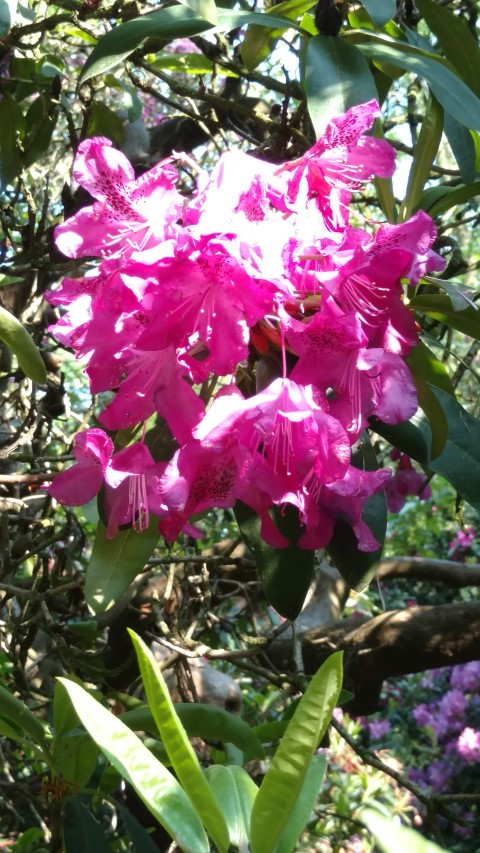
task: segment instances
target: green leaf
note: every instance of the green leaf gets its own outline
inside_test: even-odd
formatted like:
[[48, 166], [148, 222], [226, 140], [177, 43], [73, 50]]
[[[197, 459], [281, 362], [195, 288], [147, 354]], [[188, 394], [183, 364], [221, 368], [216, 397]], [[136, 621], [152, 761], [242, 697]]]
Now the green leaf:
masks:
[[101, 102], [96, 102], [92, 105], [87, 128], [87, 136], [104, 136], [111, 140], [116, 146], [121, 147], [124, 137], [124, 128], [122, 122], [116, 113], [105, 104]]
[[194, 12], [198, 17], [203, 19], [214, 26], [217, 24], [218, 19], [217, 8], [214, 0], [180, 0], [180, 2]]
[[[260, 741], [250, 727], [240, 718], [216, 706], [198, 703], [175, 703], [174, 708], [189, 737], [199, 737], [207, 741], [219, 741], [223, 743], [232, 743], [250, 759], [261, 759], [265, 757]], [[148, 705], [142, 705], [129, 711], [123, 713], [118, 717], [130, 728], [136, 731], [148, 731], [156, 733], [157, 729], [153, 714]]]
[[292, 814], [303, 787], [313, 755], [326, 730], [341, 690], [342, 674], [342, 652], [336, 652], [328, 658], [313, 678], [299, 703], [263, 780], [253, 806], [251, 820], [250, 843], [252, 853], [273, 853]]
[[464, 283], [450, 280], [446, 280], [426, 275], [421, 279], [421, 283], [427, 283], [436, 287], [442, 290], [447, 294], [451, 301], [453, 309], [457, 312], [465, 310], [470, 307], [478, 311], [477, 304], [473, 301], [477, 291], [472, 287], [468, 287]]
[[419, 207], [427, 212], [433, 218], [442, 214], [454, 207], [480, 195], [480, 180], [473, 183], [455, 188], [449, 187], [436, 187], [426, 190], [419, 202]]
[[79, 788], [85, 787], [91, 777], [96, 765], [99, 753], [99, 747], [82, 731], [78, 733], [74, 733], [67, 735], [56, 741], [55, 747], [52, 749], [54, 769], [57, 775], [62, 777], [65, 782]]
[[[372, 495], [366, 500], [362, 514], [362, 519], [368, 526], [379, 543], [379, 548], [372, 552], [359, 551], [357, 539], [350, 525], [343, 518], [338, 518], [335, 525], [333, 536], [326, 549], [338, 569], [351, 588], [361, 591], [367, 587], [374, 574], [376, 564], [381, 557], [386, 533], [387, 517], [387, 509], [385, 495], [383, 491]], [[362, 470], [376, 470], [378, 466], [376, 455], [367, 433], [365, 430], [352, 455], [352, 464]]]
[[140, 533], [132, 528], [120, 531], [114, 539], [107, 539], [105, 525], [99, 520], [91, 556], [86, 570], [85, 589], [86, 601], [95, 614], [105, 611], [116, 602], [143, 568], [155, 549], [159, 538], [158, 519], [151, 515], [148, 529]]
[[6, 91], [0, 101], [0, 189], [4, 189], [18, 177], [22, 167], [22, 163], [18, 141], [23, 137], [25, 121], [22, 110], [14, 98]]
[[131, 845], [131, 853], [159, 853], [159, 849], [152, 839], [150, 835], [129, 810], [116, 801], [115, 806], [119, 813], [124, 823], [130, 839]]
[[81, 687], [68, 679], [61, 678], [83, 725], [103, 753], [125, 780], [131, 784], [148, 809], [164, 827], [184, 853], [209, 853], [209, 844], [200, 820], [183, 789], [171, 773], [150, 752], [136, 735]]
[[90, 810], [80, 797], [76, 796], [70, 799], [64, 805], [64, 849], [65, 853], [103, 853], [110, 853], [110, 844], [101, 825], [94, 817]]
[[18, 4], [18, 0], [0, 0], [0, 38], [6, 37], [14, 21]]
[[421, 197], [424, 187], [430, 176], [431, 169], [438, 151], [442, 137], [443, 125], [443, 111], [435, 97], [431, 96], [428, 102], [417, 143], [416, 143], [408, 180], [406, 196], [400, 210], [400, 221], [406, 221], [411, 215]]
[[377, 98], [377, 90], [367, 62], [356, 47], [339, 38], [318, 35], [310, 39], [307, 47], [305, 71], [305, 89], [309, 114], [313, 124], [317, 138], [322, 135], [331, 119], [343, 113], [353, 106]]
[[390, 444], [417, 461], [424, 466], [428, 466], [430, 459], [430, 435], [425, 435], [419, 427], [418, 423], [419, 417], [415, 416], [411, 420], [395, 425], [385, 424], [374, 417], [370, 418], [370, 426], [376, 433], [386, 439]]
[[41, 94], [40, 96], [35, 99], [28, 109], [25, 118], [25, 122], [27, 130], [23, 145], [24, 149], [23, 164], [27, 169], [48, 152], [56, 124], [58, 113], [56, 106], [52, 104], [51, 99]]
[[480, 340], [480, 309], [469, 306], [461, 310], [456, 310], [449, 295], [439, 294], [422, 294], [410, 300], [409, 306], [424, 314], [472, 337], [477, 340]]
[[218, 25], [213, 28], [212, 24], [187, 7], [177, 4], [128, 21], [114, 28], [101, 38], [86, 62], [79, 80], [80, 84], [97, 75], [103, 74], [121, 63], [148, 38], [159, 38], [171, 41], [177, 38], [190, 37], [212, 29], [217, 31], [234, 29], [250, 24], [258, 24], [269, 27], [274, 26], [286, 29], [293, 28], [301, 30], [295, 23], [278, 15], [252, 12], [232, 11], [221, 8], [217, 9]]
[[[377, 197], [381, 207], [382, 211], [387, 219], [391, 223], [395, 223], [397, 218], [397, 212], [393, 188], [392, 178], [383, 178], [375, 177], [373, 181]], [[373, 133], [375, 137], [383, 139], [384, 135], [380, 120], [376, 119], [374, 126]]]
[[408, 365], [411, 371], [417, 392], [419, 405], [427, 417], [431, 431], [431, 441], [430, 454], [432, 458], [439, 456], [445, 445], [448, 433], [448, 423], [442, 408], [432, 390], [432, 385], [441, 388], [447, 393], [454, 397], [455, 393], [448, 372], [444, 366], [424, 343], [420, 342], [410, 352], [406, 359]]
[[443, 108], [462, 124], [475, 130], [480, 130], [480, 100], [450, 68], [447, 62], [438, 56], [406, 43], [392, 39], [380, 33], [354, 30], [343, 35], [349, 41], [357, 44], [361, 52], [370, 59], [388, 62], [424, 78], [429, 84], [432, 92]]
[[209, 834], [220, 853], [226, 853], [229, 846], [228, 828], [223, 814], [206, 780], [196, 755], [173, 705], [167, 686], [152, 652], [141, 639], [133, 631], [128, 630], [134, 645], [148, 702], [173, 768], [178, 779]]
[[411, 853], [444, 853], [443, 848], [428, 840], [413, 829], [401, 826], [392, 821], [391, 815], [387, 817], [374, 809], [362, 809], [359, 815], [360, 819], [364, 823], [375, 838], [384, 853], [400, 853], [404, 851]]
[[46, 732], [44, 724], [35, 716], [25, 704], [4, 687], [0, 686], [0, 715], [13, 722], [20, 731], [27, 735], [48, 755], [48, 746], [46, 738]]
[[255, 798], [258, 792], [258, 788], [243, 768], [234, 765], [230, 766], [213, 765], [205, 769], [205, 775], [215, 797], [225, 817], [229, 833], [230, 844], [234, 845], [241, 850], [247, 850], [248, 846], [251, 812]]
[[379, 27], [384, 25], [394, 17], [396, 13], [396, 4], [395, 0], [361, 0], [362, 4], [367, 11], [374, 23]]
[[23, 325], [8, 311], [0, 306], [0, 338], [16, 356], [19, 366], [25, 375], [33, 381], [39, 384], [46, 383], [46, 371], [45, 366], [40, 354], [31, 337]]
[[[285, 28], [270, 28], [256, 24], [250, 24], [247, 29], [240, 50], [242, 59], [247, 69], [252, 70], [270, 55], [281, 35], [285, 32]], [[285, 0], [265, 11], [265, 15], [280, 14], [291, 20], [295, 20], [305, 13], [315, 5], [316, 0]]]
[[326, 772], [327, 760], [324, 754], [315, 754], [312, 759], [307, 771], [304, 783], [297, 801], [290, 815], [289, 820], [275, 849], [275, 853], [294, 853], [297, 842], [309, 819], [316, 801]]
[[460, 16], [455, 15], [448, 9], [431, 0], [418, 0], [417, 8], [425, 19], [430, 29], [438, 39], [443, 52], [446, 57], [454, 67], [466, 84], [480, 98], [480, 50], [474, 37]]
[[234, 507], [235, 517], [243, 539], [255, 561], [265, 595], [270, 604], [285, 618], [295, 619], [301, 611], [313, 576], [315, 552], [303, 549], [296, 544], [304, 529], [299, 523], [297, 510], [288, 504], [282, 513], [276, 508], [272, 511], [276, 525], [290, 543], [286, 548], [275, 548], [265, 543], [261, 537], [261, 522], [257, 513], [241, 501], [237, 501]]
[[476, 164], [476, 149], [473, 132], [452, 118], [450, 114], [446, 113], [444, 117], [444, 132], [445, 134], [460, 171], [462, 181], [466, 184], [473, 183], [477, 171]]
[[56, 681], [53, 702], [53, 726], [55, 735], [55, 739], [60, 739], [68, 732], [75, 728], [79, 725], [79, 719], [66, 691], [64, 686], [60, 681]]
[[[452, 397], [441, 389], [431, 387], [445, 414], [448, 424], [448, 436], [443, 452], [436, 458], [430, 460], [429, 466], [433, 471], [446, 479], [456, 490], [460, 496], [480, 513], [480, 421], [471, 415]], [[425, 428], [424, 424], [420, 423], [421, 428]]]

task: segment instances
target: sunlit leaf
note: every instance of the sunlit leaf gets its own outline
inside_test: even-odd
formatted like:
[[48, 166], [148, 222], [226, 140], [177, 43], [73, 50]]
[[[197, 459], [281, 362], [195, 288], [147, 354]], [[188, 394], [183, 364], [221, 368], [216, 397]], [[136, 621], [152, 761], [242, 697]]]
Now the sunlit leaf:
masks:
[[202, 825], [198, 816], [185, 793], [178, 782], [162, 763], [156, 759], [135, 734], [80, 686], [67, 679], [61, 678], [83, 725], [103, 753], [125, 780], [131, 784], [148, 809], [158, 820], [185, 853], [209, 853], [209, 844]]
[[426, 211], [433, 218], [442, 214], [454, 207], [480, 195], [480, 181], [475, 181], [474, 183], [453, 188], [447, 186], [430, 188], [424, 192], [419, 202], [418, 207]]
[[4, 308], [0, 306], [0, 338], [15, 355], [17, 359], [19, 366], [25, 375], [33, 381], [37, 383], [42, 384], [46, 382], [46, 371], [45, 366], [40, 354], [31, 337], [23, 325], [8, 311]]
[[86, 62], [79, 80], [80, 84], [97, 75], [103, 74], [123, 62], [134, 50], [142, 45], [147, 38], [158, 38], [170, 41], [179, 38], [190, 37], [212, 29], [218, 31], [235, 29], [250, 24], [259, 24], [266, 27], [291, 28], [300, 29], [295, 23], [277, 14], [268, 15], [258, 12], [232, 11], [222, 8], [217, 9], [218, 23], [214, 28], [208, 20], [201, 17], [189, 7], [176, 5], [135, 18], [117, 26], [100, 39]]
[[179, 781], [220, 853], [226, 853], [229, 846], [228, 828], [223, 814], [207, 782], [196, 755], [173, 705], [167, 686], [152, 652], [141, 639], [133, 631], [129, 630], [135, 649], [143, 683], [148, 702], [170, 761]]
[[414, 830], [400, 825], [393, 821], [391, 816], [386, 816], [373, 809], [362, 809], [358, 816], [373, 835], [384, 853], [402, 853], [406, 851], [410, 853], [446, 853], [443, 849]]
[[394, 17], [396, 13], [396, 4], [395, 0], [361, 0], [362, 4], [367, 11], [373, 22], [378, 26], [382, 26]]
[[443, 108], [462, 124], [475, 130], [480, 130], [480, 100], [450, 68], [447, 62], [438, 56], [401, 41], [392, 39], [381, 33], [354, 30], [344, 35], [350, 42], [355, 43], [363, 54], [370, 59], [388, 62], [424, 78], [429, 84], [432, 92]]
[[325, 754], [314, 754], [308, 768], [301, 792], [291, 813], [287, 824], [273, 853], [294, 853], [299, 837], [303, 831], [310, 817], [321, 788], [327, 766], [327, 760]]
[[462, 18], [433, 0], [418, 0], [417, 8], [425, 19], [430, 29], [438, 39], [444, 54], [454, 67], [467, 85], [480, 98], [480, 49], [474, 37]]
[[427, 105], [419, 136], [416, 145], [408, 179], [406, 195], [400, 210], [400, 222], [408, 219], [420, 200], [425, 184], [429, 178], [431, 170], [441, 142], [443, 127], [443, 110], [435, 97], [431, 96]]
[[234, 766], [213, 765], [205, 769], [205, 775], [217, 801], [225, 817], [229, 832], [230, 843], [242, 850], [247, 850], [252, 806], [259, 789], [243, 768]]
[[342, 652], [336, 652], [328, 658], [313, 678], [297, 707], [260, 787], [252, 809], [250, 843], [252, 853], [273, 853], [293, 813], [304, 784], [313, 755], [328, 725], [341, 690], [342, 674]]
[[310, 39], [307, 48], [305, 68], [305, 87], [308, 109], [317, 137], [321, 135], [332, 118], [345, 112], [351, 107], [377, 98], [377, 90], [367, 62], [356, 47], [339, 38], [318, 35]]
[[444, 366], [424, 343], [420, 341], [410, 352], [406, 359], [408, 365], [411, 371], [417, 392], [419, 405], [427, 417], [430, 425], [431, 433], [431, 446], [430, 451], [431, 459], [439, 456], [445, 445], [448, 434], [448, 423], [442, 408], [432, 390], [432, 385], [441, 388], [447, 393], [454, 396], [454, 390], [448, 372]]

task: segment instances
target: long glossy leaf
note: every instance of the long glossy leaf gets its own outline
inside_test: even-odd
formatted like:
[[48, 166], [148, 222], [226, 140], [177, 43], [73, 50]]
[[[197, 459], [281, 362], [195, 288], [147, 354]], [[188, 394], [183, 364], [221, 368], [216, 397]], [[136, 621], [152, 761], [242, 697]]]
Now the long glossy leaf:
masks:
[[396, 425], [385, 424], [375, 418], [370, 418], [370, 425], [373, 430], [388, 441], [392, 445], [423, 465], [428, 466], [430, 459], [430, 434], [426, 435], [419, 427], [418, 422], [418, 418], [416, 415], [411, 421], [407, 421]]
[[353, 31], [345, 36], [351, 42], [356, 43], [363, 54], [370, 59], [388, 62], [424, 78], [429, 84], [432, 92], [445, 110], [462, 124], [475, 130], [480, 130], [480, 100], [450, 68], [448, 64], [440, 57], [409, 44], [389, 38], [385, 35], [368, 31]]
[[440, 388], [453, 397], [456, 395], [448, 373], [444, 366], [424, 343], [421, 342], [411, 350], [406, 360], [412, 374], [417, 392], [419, 404], [428, 419], [432, 435], [430, 453], [432, 458], [439, 456], [445, 445], [448, 434], [448, 423], [442, 408], [432, 390], [432, 385]]
[[[207, 741], [219, 741], [223, 743], [232, 743], [250, 759], [256, 758], [260, 759], [264, 758], [264, 753], [261, 743], [256, 735], [242, 719], [216, 706], [198, 703], [174, 703], [175, 710], [189, 737], [199, 737]], [[152, 712], [148, 706], [142, 705], [121, 714], [119, 718], [134, 731], [144, 731], [157, 732], [157, 727]]]
[[45, 366], [40, 354], [31, 337], [23, 325], [8, 311], [0, 306], [0, 338], [16, 356], [19, 366], [27, 377], [33, 381], [41, 384], [46, 382], [46, 371]]
[[196, 755], [172, 703], [168, 688], [151, 651], [141, 639], [133, 631], [129, 631], [134, 644], [145, 692], [162, 740], [176, 775], [220, 853], [226, 853], [229, 846], [228, 828], [223, 814], [206, 780]]
[[454, 188], [450, 187], [437, 187], [426, 190], [419, 202], [419, 207], [429, 213], [432, 218], [441, 215], [454, 207], [480, 195], [480, 181], [475, 181], [474, 183]]
[[420, 199], [425, 185], [428, 179], [441, 142], [443, 127], [443, 110], [434, 96], [430, 96], [414, 153], [409, 175], [405, 199], [400, 209], [400, 221], [405, 221], [410, 217]]
[[477, 42], [461, 17], [455, 15], [448, 9], [433, 0], [418, 0], [417, 7], [426, 21], [430, 29], [438, 39], [444, 54], [458, 72], [464, 81], [475, 94], [480, 97], [480, 52]]
[[476, 164], [477, 155], [473, 132], [457, 121], [447, 112], [444, 116], [444, 132], [456, 161], [459, 169], [462, 181], [466, 184], [473, 183], [477, 171]]
[[115, 806], [119, 813], [124, 823], [130, 839], [131, 847], [131, 853], [160, 853], [159, 849], [152, 839], [150, 835], [129, 810], [116, 801]]
[[273, 853], [291, 817], [301, 791], [314, 753], [327, 727], [341, 690], [342, 674], [342, 652], [337, 652], [328, 658], [313, 678], [294, 713], [260, 788], [252, 809], [250, 843], [252, 853]]
[[448, 437], [443, 451], [440, 456], [430, 461], [429, 466], [433, 471], [446, 479], [466, 501], [480, 513], [480, 420], [471, 415], [452, 397], [438, 388], [432, 388], [433, 392], [442, 407], [448, 422]]
[[99, 754], [99, 747], [82, 730], [81, 732], [63, 737], [57, 741], [53, 754], [54, 771], [67, 783], [73, 785], [78, 789], [86, 786], [95, 768]]
[[44, 725], [23, 702], [16, 697], [8, 690], [0, 685], [0, 715], [13, 722], [20, 731], [29, 736], [43, 750], [47, 751], [46, 729]]
[[[379, 543], [379, 548], [372, 552], [359, 551], [357, 539], [350, 525], [344, 520], [340, 518], [336, 522], [333, 536], [326, 549], [335, 565], [349, 585], [357, 591], [361, 591], [367, 587], [373, 577], [376, 565], [381, 556], [386, 533], [387, 517], [387, 509], [385, 495], [383, 490], [369, 497], [365, 503], [361, 518], [368, 526]], [[352, 455], [352, 463], [362, 470], [374, 470], [378, 468], [377, 458], [367, 433], [365, 431]]]
[[430, 317], [439, 321], [450, 327], [462, 332], [480, 341], [480, 311], [472, 307], [467, 307], [462, 310], [456, 310], [453, 305], [450, 296], [443, 294], [422, 294], [415, 297], [410, 301], [409, 305], [417, 311], [426, 314]]
[[140, 533], [132, 528], [120, 531], [114, 539], [107, 539], [105, 526], [102, 521], [98, 522], [92, 553], [87, 567], [85, 585], [85, 596], [88, 604], [96, 614], [103, 612], [114, 604], [144, 567], [154, 550], [159, 538], [159, 533], [157, 528], [158, 520], [152, 516], [147, 530]]
[[234, 765], [230, 766], [213, 765], [205, 769], [205, 775], [217, 801], [225, 817], [229, 832], [230, 844], [234, 845], [241, 851], [247, 851], [249, 835], [251, 812], [258, 788], [243, 768]]
[[396, 4], [395, 0], [362, 0], [362, 6], [366, 9], [372, 20], [377, 26], [382, 26], [392, 19], [396, 13]]
[[317, 137], [321, 135], [332, 118], [343, 113], [353, 106], [378, 98], [375, 83], [367, 62], [356, 47], [339, 38], [317, 35], [309, 41], [306, 54], [305, 77], [305, 87], [308, 109]]
[[165, 8], [131, 20], [119, 25], [109, 32], [99, 41], [86, 62], [79, 80], [82, 83], [94, 76], [103, 74], [121, 63], [149, 37], [170, 40], [197, 35], [208, 30], [230, 30], [250, 24], [259, 24], [266, 27], [291, 28], [300, 29], [295, 23], [279, 15], [254, 12], [232, 11], [221, 8], [217, 9], [218, 23], [215, 27], [188, 7], [180, 5]]
[[368, 828], [375, 838], [384, 853], [402, 853], [406, 851], [410, 853], [445, 853], [445, 851], [436, 844], [428, 840], [413, 829], [401, 826], [392, 821], [391, 816], [387, 817], [378, 811], [371, 809], [362, 809], [359, 816], [362, 821]]
[[255, 561], [265, 595], [270, 604], [285, 618], [295, 619], [301, 611], [313, 576], [315, 552], [303, 549], [296, 544], [303, 530], [298, 520], [297, 510], [288, 505], [284, 512], [276, 511], [275, 522], [290, 544], [284, 548], [275, 548], [265, 543], [261, 537], [261, 523], [258, 514], [241, 501], [237, 501], [234, 508], [235, 516], [243, 539]]
[[[252, 70], [269, 55], [274, 48], [277, 41], [285, 31], [285, 28], [269, 28], [252, 23], [247, 29], [240, 50], [242, 59], [247, 69]], [[316, 0], [284, 0], [265, 11], [265, 15], [281, 15], [291, 20], [296, 20], [315, 5]]]
[[110, 853], [110, 844], [101, 825], [95, 818], [85, 802], [78, 796], [67, 801], [64, 810], [64, 849], [65, 853], [103, 853]]
[[315, 754], [310, 763], [301, 792], [290, 816], [289, 820], [275, 849], [275, 853], [294, 853], [298, 839], [305, 827], [310, 817], [321, 787], [327, 766], [327, 760], [324, 754]]
[[184, 853], [209, 853], [210, 847], [201, 822], [186, 794], [172, 774], [157, 760], [134, 733], [76, 683], [62, 677], [63, 683], [85, 728], [107, 758], [124, 779], [130, 783], [150, 811], [164, 827]]
[[7, 35], [14, 21], [18, 4], [18, 0], [0, 0], [0, 39]]
[[214, 0], [180, 0], [181, 3], [191, 9], [198, 17], [202, 18], [214, 26], [217, 24], [218, 17], [216, 4], [215, 4]]

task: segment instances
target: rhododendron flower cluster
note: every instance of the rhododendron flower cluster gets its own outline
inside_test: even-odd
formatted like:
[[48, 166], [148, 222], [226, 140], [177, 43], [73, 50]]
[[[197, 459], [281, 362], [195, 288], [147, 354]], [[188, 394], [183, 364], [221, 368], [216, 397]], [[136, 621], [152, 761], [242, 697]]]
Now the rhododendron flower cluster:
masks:
[[[351, 465], [352, 450], [372, 415], [391, 425], [410, 418], [418, 408], [415, 388], [404, 358], [419, 339], [413, 317], [403, 301], [402, 281], [415, 284], [425, 272], [441, 269], [443, 262], [431, 249], [436, 230], [423, 211], [400, 225], [353, 227], [348, 208], [352, 193], [373, 176], [390, 177], [394, 169], [394, 151], [386, 141], [366, 135], [379, 113], [376, 102], [354, 107], [331, 122], [323, 135], [305, 155], [278, 167], [238, 151], [225, 153], [210, 176], [201, 175], [195, 196], [185, 199], [176, 188], [178, 175], [171, 159], [162, 162], [136, 180], [131, 163], [104, 138], [85, 139], [79, 146], [73, 169], [74, 178], [95, 200], [56, 229], [57, 247], [70, 258], [99, 257], [95, 275], [65, 279], [48, 300], [68, 308], [51, 331], [83, 361], [93, 393], [112, 391], [114, 396], [99, 415], [100, 426], [77, 435], [74, 449], [77, 465], [56, 476], [49, 493], [66, 505], [82, 504], [104, 486], [109, 535], [115, 535], [120, 525], [130, 523], [142, 530], [151, 512], [159, 518], [159, 531], [171, 542], [182, 532], [199, 535], [190, 518], [213, 507], [231, 507], [240, 499], [260, 514], [263, 539], [276, 547], [288, 544], [272, 520], [271, 507], [296, 506], [303, 531], [298, 545], [313, 549], [328, 545], [338, 516], [348, 520], [363, 551], [375, 550], [379, 546], [361, 516], [366, 499], [386, 486], [389, 470], [363, 471]], [[177, 446], [172, 458], [160, 460], [146, 439], [155, 417], [165, 420]], [[256, 364], [256, 393], [241, 381]], [[122, 430], [122, 446], [115, 447], [115, 431]]]

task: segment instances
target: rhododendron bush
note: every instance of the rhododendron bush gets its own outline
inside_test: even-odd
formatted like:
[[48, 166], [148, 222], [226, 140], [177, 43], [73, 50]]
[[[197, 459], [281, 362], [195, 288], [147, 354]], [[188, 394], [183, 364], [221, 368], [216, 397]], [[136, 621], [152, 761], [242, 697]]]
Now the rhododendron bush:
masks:
[[[260, 515], [262, 539], [282, 549], [289, 543], [272, 519], [271, 507], [295, 506], [301, 528], [298, 547], [312, 550], [328, 546], [339, 516], [353, 528], [360, 552], [376, 551], [380, 544], [361, 516], [367, 499], [385, 488], [391, 477], [388, 466], [368, 471], [352, 465], [352, 454], [372, 416], [391, 426], [410, 419], [419, 407], [414, 381], [405, 358], [420, 340], [414, 318], [404, 300], [404, 285], [416, 285], [422, 275], [443, 268], [444, 262], [431, 248], [436, 232], [431, 218], [421, 211], [397, 226], [367, 220], [355, 226], [348, 206], [353, 193], [374, 177], [389, 178], [395, 169], [395, 152], [386, 141], [367, 135], [379, 113], [377, 104], [369, 101], [332, 120], [322, 137], [301, 158], [276, 166], [238, 151], [223, 154], [211, 175], [202, 174], [194, 197], [182, 197], [176, 188], [177, 174], [173, 160], [165, 160], [137, 179], [127, 159], [104, 138], [90, 138], [80, 144], [72, 171], [75, 178], [96, 200], [56, 228], [56, 245], [68, 258], [99, 256], [98, 268], [85, 278], [67, 279], [47, 297], [52, 305], [68, 305], [68, 310], [50, 330], [84, 362], [92, 393], [114, 392], [99, 416], [100, 426], [75, 435], [76, 465], [55, 477], [49, 493], [66, 506], [85, 503], [101, 490], [109, 538], [123, 525], [133, 525], [140, 533], [156, 515], [160, 533], [171, 543], [182, 533], [199, 536], [192, 517], [213, 507], [233, 507], [239, 499]], [[171, 459], [157, 459], [150, 439], [160, 418], [167, 425], [178, 446]]]

